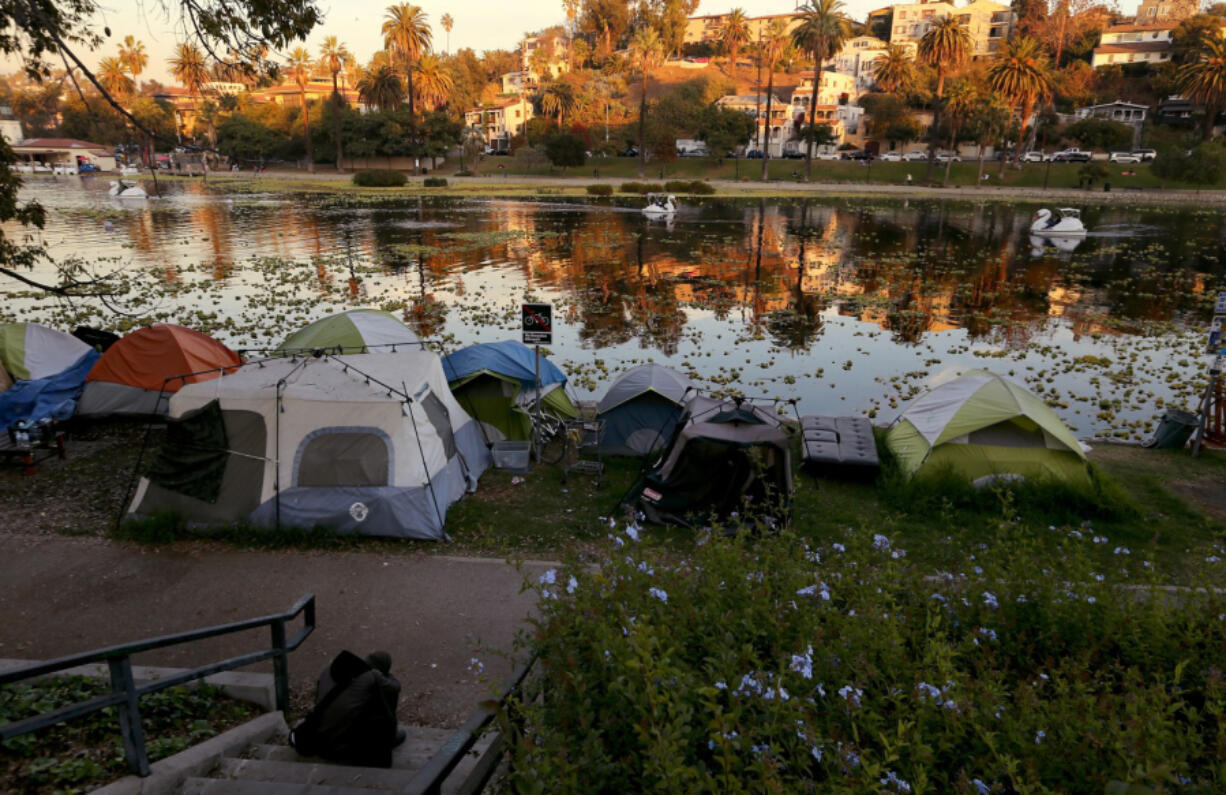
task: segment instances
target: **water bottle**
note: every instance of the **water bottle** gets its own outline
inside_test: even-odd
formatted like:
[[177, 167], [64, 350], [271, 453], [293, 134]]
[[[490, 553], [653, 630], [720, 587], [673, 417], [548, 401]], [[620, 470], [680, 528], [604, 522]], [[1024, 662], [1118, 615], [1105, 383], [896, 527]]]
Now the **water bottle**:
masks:
[[29, 431], [30, 425], [28, 421], [20, 420], [14, 423], [14, 440], [16, 445], [20, 447], [24, 447], [29, 445]]

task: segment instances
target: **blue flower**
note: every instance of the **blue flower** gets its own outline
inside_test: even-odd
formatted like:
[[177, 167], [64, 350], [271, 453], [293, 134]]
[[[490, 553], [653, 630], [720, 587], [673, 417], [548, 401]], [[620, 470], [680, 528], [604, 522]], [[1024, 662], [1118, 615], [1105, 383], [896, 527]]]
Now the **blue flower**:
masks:
[[1044, 730], [1041, 729], [1036, 732], [1035, 739], [1035, 744], [1041, 744], [1045, 738], [1046, 734]]
[[540, 584], [545, 585], [554, 584], [556, 581], [556, 569], [549, 569], [540, 576], [539, 581]]
[[878, 550], [885, 550], [890, 548], [890, 540], [886, 536], [879, 534], [874, 534], [872, 543], [873, 547]]
[[569, 577], [566, 590], [568, 594], [573, 594], [578, 586], [578, 581], [573, 575]]
[[985, 605], [994, 609], [999, 606], [995, 595], [990, 592], [984, 592], [983, 596]]
[[984, 782], [977, 778], [973, 779], [972, 783], [979, 795], [989, 795], [991, 790]]
[[897, 774], [892, 771], [887, 771], [886, 776], [880, 779], [880, 784], [884, 787], [893, 787], [894, 791], [898, 793], [910, 793], [912, 790], [908, 782], [900, 778]]
[[791, 658], [790, 669], [801, 674], [804, 679], [812, 679], [812, 646], [810, 645], [804, 654], [793, 654]]
[[667, 593], [661, 589], [652, 586], [649, 590], [649, 595], [663, 602], [667, 603], [668, 599]]

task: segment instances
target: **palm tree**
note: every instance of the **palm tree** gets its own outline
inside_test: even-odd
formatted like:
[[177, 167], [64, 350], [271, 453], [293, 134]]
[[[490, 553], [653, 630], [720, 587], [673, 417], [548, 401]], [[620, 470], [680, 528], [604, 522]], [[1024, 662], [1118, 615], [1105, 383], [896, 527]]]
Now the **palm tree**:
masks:
[[336, 146], [336, 167], [338, 172], [343, 172], [343, 150], [341, 128], [341, 112], [344, 102], [339, 93], [338, 76], [352, 59], [352, 55], [347, 49], [346, 45], [340, 42], [336, 36], [330, 35], [325, 38], [320, 50], [320, 66], [332, 76], [333, 90], [331, 97], [334, 113], [334, 135]]
[[[964, 127], [978, 107], [981, 100], [971, 81], [963, 79], [951, 84], [945, 105], [945, 110], [950, 130], [950, 153], [957, 153], [958, 132]], [[948, 187], [953, 158], [947, 159], [943, 185]]]
[[730, 57], [729, 62], [731, 74], [735, 74], [738, 55], [740, 47], [748, 41], [750, 37], [748, 19], [743, 9], [737, 7], [729, 13], [720, 32], [721, 43], [728, 52]]
[[382, 31], [385, 48], [400, 62], [398, 65], [406, 81], [410, 117], [414, 116], [414, 92], [412, 67], [416, 60], [429, 51], [432, 45], [432, 33], [423, 9], [410, 3], [403, 3], [386, 8]]
[[844, 4], [839, 0], [810, 0], [793, 19], [801, 24], [792, 31], [792, 39], [797, 49], [808, 54], [814, 63], [813, 89], [810, 99], [810, 108], [807, 129], [806, 169], [805, 178], [807, 182], [811, 177], [812, 155], [817, 100], [823, 63], [841, 49], [844, 42], [851, 34], [851, 23], [842, 11]]
[[178, 82], [188, 90], [190, 98], [198, 102], [202, 97], [204, 83], [210, 82], [210, 75], [207, 63], [203, 53], [196, 45], [185, 43], [176, 44], [175, 54], [169, 61], [171, 73]]
[[1043, 45], [1035, 39], [1024, 36], [1007, 41], [988, 71], [988, 81], [991, 88], [1002, 95], [1011, 106], [1019, 110], [1019, 133], [1015, 148], [1014, 163], [1018, 161], [1031, 115], [1037, 102], [1051, 94], [1052, 88], [1052, 79]]
[[769, 160], [766, 154], [770, 152], [771, 129], [771, 114], [772, 110], [774, 75], [776, 66], [788, 41], [785, 24], [780, 20], [773, 20], [767, 30], [766, 35], [761, 44], [761, 50], [762, 60], [768, 71], [768, 82], [766, 98], [765, 135], [765, 143], [763, 151], [761, 178], [764, 182], [768, 179], [768, 166]]
[[949, 15], [936, 21], [922, 37], [918, 46], [917, 55], [920, 61], [934, 68], [937, 74], [937, 84], [933, 109], [933, 122], [929, 132], [928, 162], [926, 180], [931, 180], [938, 140], [945, 80], [949, 72], [960, 68], [966, 61], [972, 48], [970, 36], [955, 16]]
[[387, 110], [395, 108], [402, 100], [404, 96], [404, 85], [398, 72], [391, 65], [382, 64], [365, 71], [357, 83], [357, 88], [364, 101], [380, 110]]
[[148, 58], [144, 44], [129, 34], [124, 39], [119, 49], [119, 59], [126, 65], [126, 70], [131, 76], [134, 82], [138, 79], [148, 62]]
[[913, 83], [915, 78], [914, 63], [907, 48], [898, 44], [888, 44], [884, 55], [878, 57], [875, 61], [874, 79], [877, 87], [884, 92], [892, 94], [907, 90]]
[[299, 45], [290, 53], [286, 73], [299, 86], [300, 103], [306, 147], [307, 168], [309, 173], [314, 173], [314, 165], [310, 131], [310, 122], [306, 97], [306, 88], [314, 72], [315, 66], [308, 51]]
[[559, 131], [563, 129], [564, 114], [573, 111], [577, 102], [572, 86], [561, 80], [555, 80], [548, 85], [542, 95], [542, 108], [548, 113], [556, 113]]
[[453, 77], [439, 57], [433, 54], [425, 54], [418, 61], [415, 67], [415, 72], [419, 95], [424, 106], [430, 110], [433, 110], [449, 101], [454, 85]]
[[1182, 65], [1176, 74], [1176, 84], [1180, 92], [1191, 101], [1205, 105], [1205, 114], [1202, 131], [1202, 140], [1207, 142], [1211, 138], [1216, 117], [1226, 103], [1226, 39], [1208, 39], [1203, 45], [1197, 60]]
[[658, 63], [662, 53], [662, 46], [658, 33], [654, 28], [644, 27], [635, 32], [630, 44], [630, 56], [641, 75], [641, 94], [638, 142], [639, 154], [638, 178], [643, 178], [645, 174], [645, 157], [646, 153], [645, 124], [647, 112], [647, 86], [650, 73]]
[[120, 57], [104, 57], [99, 64], [97, 74], [98, 81], [107, 92], [115, 97], [123, 97], [129, 95], [133, 89], [133, 82], [128, 75], [126, 65]]
[[449, 35], [454, 25], [454, 18], [448, 13], [444, 13], [440, 19], [440, 23], [446, 33], [446, 53], [449, 53]]

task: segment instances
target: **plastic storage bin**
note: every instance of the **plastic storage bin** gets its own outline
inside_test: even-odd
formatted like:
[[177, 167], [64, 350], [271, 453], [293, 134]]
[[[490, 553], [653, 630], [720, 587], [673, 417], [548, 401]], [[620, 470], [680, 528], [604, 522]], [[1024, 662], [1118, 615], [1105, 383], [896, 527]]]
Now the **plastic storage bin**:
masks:
[[531, 442], [527, 441], [507, 441], [494, 442], [491, 448], [494, 468], [516, 472], [527, 472], [529, 468], [529, 462], [531, 447]]

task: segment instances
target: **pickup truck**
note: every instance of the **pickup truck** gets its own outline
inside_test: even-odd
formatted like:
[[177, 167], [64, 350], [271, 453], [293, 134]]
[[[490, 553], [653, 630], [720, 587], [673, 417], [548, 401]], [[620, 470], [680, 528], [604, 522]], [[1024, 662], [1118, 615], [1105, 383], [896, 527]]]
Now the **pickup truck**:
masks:
[[1090, 162], [1092, 158], [1092, 153], [1087, 151], [1076, 148], [1069, 148], [1053, 154], [1051, 159], [1055, 162]]

